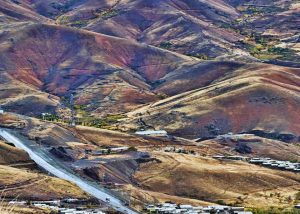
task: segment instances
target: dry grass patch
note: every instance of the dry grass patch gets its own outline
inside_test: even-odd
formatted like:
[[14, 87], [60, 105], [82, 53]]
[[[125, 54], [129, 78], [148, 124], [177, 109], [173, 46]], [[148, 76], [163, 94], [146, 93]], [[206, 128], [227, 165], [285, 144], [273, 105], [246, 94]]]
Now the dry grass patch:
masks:
[[136, 180], [146, 189], [151, 191], [163, 193], [171, 195], [213, 202], [222, 201], [226, 203], [241, 204], [249, 206], [263, 206], [266, 204], [269, 206], [287, 206], [292, 205], [290, 201], [282, 201], [282, 203], [278, 203], [278, 200], [269, 200], [265, 193], [270, 192], [274, 193], [278, 192], [283, 195], [289, 194], [292, 198], [296, 192], [300, 187], [300, 175], [290, 172], [274, 170], [238, 161], [220, 161], [208, 158], [199, 157], [195, 157], [188, 155], [154, 152], [153, 155], [163, 163], [154, 163], [142, 165], [140, 172], [139, 170], [135, 175]]
[[32, 172], [22, 169], [18, 169], [6, 166], [0, 165], [0, 189], [5, 192], [5, 196], [8, 198], [16, 198], [16, 197], [24, 199], [45, 200], [63, 198], [88, 198], [89, 196], [85, 193], [77, 186], [67, 181], [58, 178], [52, 177], [39, 173]]
[[13, 163], [30, 161], [31, 160], [28, 155], [27, 153], [22, 150], [15, 147], [9, 145], [0, 140], [0, 164], [9, 164]]

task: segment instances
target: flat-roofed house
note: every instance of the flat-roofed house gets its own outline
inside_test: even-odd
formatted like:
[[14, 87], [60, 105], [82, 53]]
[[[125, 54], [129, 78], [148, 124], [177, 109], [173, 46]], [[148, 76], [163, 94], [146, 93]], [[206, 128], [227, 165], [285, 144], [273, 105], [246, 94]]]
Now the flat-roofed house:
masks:
[[145, 131], [138, 131], [134, 133], [138, 135], [153, 136], [167, 136], [167, 132], [164, 130], [147, 130]]

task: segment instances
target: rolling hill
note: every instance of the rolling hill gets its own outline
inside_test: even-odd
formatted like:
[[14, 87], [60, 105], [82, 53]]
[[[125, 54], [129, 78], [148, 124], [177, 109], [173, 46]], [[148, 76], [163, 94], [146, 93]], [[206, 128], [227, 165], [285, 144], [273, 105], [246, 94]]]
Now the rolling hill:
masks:
[[[277, 159], [294, 161], [299, 160], [300, 126], [300, 105], [299, 2], [290, 0], [144, 0], [1, 0], [0, 5], [0, 105], [7, 113], [0, 115], [0, 126], [14, 129], [28, 139], [35, 141], [75, 172], [88, 179], [104, 183], [123, 183], [122, 190], [133, 191], [141, 209], [141, 202], [172, 200], [179, 202], [200, 204], [221, 203], [262, 207], [266, 204], [290, 207], [298, 201], [299, 175], [291, 172], [268, 169], [242, 162], [223, 162], [212, 159], [211, 155], [247, 155], [251, 157], [271, 157]], [[28, 162], [29, 157], [23, 152], [0, 141], [0, 186], [10, 185], [13, 191], [8, 194], [12, 197], [22, 193], [25, 198], [51, 198], [76, 195], [88, 197], [68, 182], [13, 166]], [[163, 146], [180, 146], [194, 149], [199, 155], [163, 153]], [[169, 134], [166, 138], [135, 135], [136, 130], [166, 130]], [[252, 134], [250, 139], [241, 139], [237, 141], [222, 141], [218, 136], [228, 134]], [[101, 155], [99, 150], [127, 146], [131, 149], [129, 153]], [[78, 126], [72, 127], [67, 125], [72, 115], [73, 109]], [[47, 192], [46, 187], [60, 186], [58, 191]], [[30, 189], [25, 189], [31, 181], [37, 185]], [[248, 155], [241, 151], [244, 147], [252, 151]], [[148, 157], [146, 163], [142, 163], [143, 155]], [[66, 192], [69, 187], [73, 192]], [[39, 120], [43, 115], [45, 121]]]
[[[148, 83], [156, 81], [183, 63], [194, 63], [198, 61], [182, 55], [172, 53], [158, 48], [115, 37], [53, 25], [43, 24], [27, 24], [19, 31], [5, 32], [1, 40], [1, 64], [2, 86], [4, 90], [1, 96], [7, 101], [3, 105], [13, 110], [13, 106], [23, 106], [18, 109], [18, 113], [25, 113], [38, 116], [42, 111], [54, 112], [59, 105], [62, 98], [68, 99], [71, 93], [76, 93], [76, 101], [82, 105], [91, 105], [92, 111], [100, 107], [112, 107], [111, 111], [117, 112], [121, 109], [129, 110], [138, 105], [156, 100], [158, 96], [151, 91]], [[31, 109], [26, 109], [27, 99], [35, 100], [37, 105], [41, 106], [36, 113]], [[23, 97], [15, 97], [19, 94], [26, 93]]]
[[[83, 117], [123, 114], [128, 113], [129, 119], [125, 128], [140, 128], [136, 121], [142, 119], [151, 127], [166, 129], [172, 134], [192, 138], [205, 138], [228, 132], [249, 132], [255, 130], [293, 135], [296, 140], [299, 135], [298, 119], [299, 97], [299, 69], [295, 69], [258, 63], [253, 64], [228, 58], [217, 60], [202, 60], [172, 51], [150, 45], [152, 41], [142, 41], [117, 34], [111, 36], [99, 33], [87, 27], [78, 28], [70, 27], [66, 24], [56, 25], [41, 20], [41, 23], [23, 22], [20, 28], [3, 31], [0, 39], [1, 61], [0, 65], [2, 80], [0, 98], [5, 109], [23, 114], [39, 116], [43, 111], [69, 118], [69, 102], [73, 93], [76, 105], [83, 110]], [[180, 8], [186, 12], [197, 13], [186, 7], [199, 7], [205, 3], [198, 1], [190, 1], [185, 3], [173, 1], [160, 2], [146, 1], [125, 2], [120, 1], [113, 5], [97, 3], [116, 11], [126, 6], [128, 12], [117, 14], [112, 17], [93, 20], [88, 26], [92, 26], [99, 21], [99, 26], [105, 26], [104, 22], [117, 22], [127, 29], [133, 28], [117, 20], [129, 20], [123, 16], [132, 16], [135, 10], [142, 12], [149, 11], [149, 8], [173, 8], [164, 11], [168, 14]], [[208, 19], [215, 24], [220, 18], [224, 22], [239, 16], [235, 8], [241, 6], [231, 2], [225, 3], [219, 2], [208, 2], [210, 9], [203, 9], [209, 14], [192, 14], [196, 17]], [[92, 0], [75, 4], [67, 3], [68, 8], [57, 10], [57, 16], [78, 15], [84, 9], [89, 10], [97, 6]], [[36, 17], [43, 15], [49, 19], [54, 19], [48, 12], [47, 2], [21, 2], [15, 7], [34, 8]], [[229, 14], [226, 20], [222, 15], [217, 16], [207, 12], [211, 10], [223, 11]], [[164, 20], [177, 19], [157, 16], [154, 20], [164, 24]], [[190, 26], [185, 23], [178, 26]], [[116, 23], [109, 26], [117, 27]], [[219, 38], [218, 34], [211, 33]], [[156, 41], [155, 37], [149, 36]], [[49, 3], [49, 7], [54, 5]]]
[[189, 1], [172, 0], [164, 1], [151, 1], [147, 0], [131, 1], [127, 1], [123, 0], [119, 1], [98, 1], [90, 0], [88, 1], [30, 1], [18, 1], [25, 7], [29, 7], [38, 13], [54, 20], [59, 24], [83, 28], [92, 31], [129, 39], [133, 39], [140, 42], [162, 47], [178, 52], [197, 56], [204, 52], [210, 57], [215, 57], [225, 53], [228, 53], [235, 49], [233, 43], [243, 37], [231, 31], [219, 28], [217, 24], [230, 22], [240, 16], [235, 8], [222, 1], [207, 1], [209, 2], [195, 0]]
[[[219, 79], [214, 76], [214, 81], [208, 86], [202, 87], [175, 95], [171, 97], [143, 107], [127, 114], [132, 119], [134, 126], [129, 125], [130, 128], [142, 128], [138, 122], [141, 120], [149, 126], [158, 129], [165, 129], [173, 134], [192, 139], [212, 137], [221, 134], [231, 132], [238, 133], [249, 132], [253, 130], [261, 130], [265, 132], [292, 134], [293, 140], [298, 141], [299, 132], [300, 130], [296, 121], [299, 121], [298, 113], [299, 107], [299, 69], [289, 69], [282, 67], [257, 64], [239, 67], [237, 70], [224, 75]], [[184, 78], [172, 81], [173, 85], [177, 85], [181, 90], [186, 82]], [[158, 90], [170, 90], [166, 85]], [[184, 76], [189, 79], [189, 75]]]

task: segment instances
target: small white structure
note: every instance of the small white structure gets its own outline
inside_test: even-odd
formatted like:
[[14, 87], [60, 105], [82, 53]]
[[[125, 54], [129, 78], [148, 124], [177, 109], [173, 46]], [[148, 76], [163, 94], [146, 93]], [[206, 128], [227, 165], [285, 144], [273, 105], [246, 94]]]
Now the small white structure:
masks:
[[0, 105], [0, 115], [4, 114], [4, 111], [1, 107]]
[[44, 120], [46, 120], [44, 119], [48, 116], [51, 116], [51, 114], [47, 113], [41, 113], [43, 121]]
[[134, 133], [138, 135], [153, 136], [167, 136], [167, 132], [164, 130], [156, 130], [158, 131], [154, 130], [148, 130], [144, 131], [138, 131]]
[[9, 205], [26, 205], [27, 202], [25, 201], [11, 201], [10, 200]]
[[114, 153], [118, 153], [126, 151], [130, 148], [125, 146], [123, 147], [110, 148], [112, 149], [110, 150]]

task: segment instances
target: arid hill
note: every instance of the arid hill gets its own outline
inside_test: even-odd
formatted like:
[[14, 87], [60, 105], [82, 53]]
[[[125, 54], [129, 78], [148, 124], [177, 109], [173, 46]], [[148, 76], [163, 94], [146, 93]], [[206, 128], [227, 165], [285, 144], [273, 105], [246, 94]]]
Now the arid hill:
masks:
[[[2, 200], [0, 207], [1, 213], [6, 206], [4, 200], [52, 200], [60, 198], [69, 198], [67, 197], [87, 199], [91, 197], [85, 193], [75, 185], [64, 180], [52, 177], [41, 172], [36, 165], [30, 158], [28, 154], [22, 150], [15, 147], [0, 139], [0, 188]], [[6, 117], [5, 120], [2, 116], [0, 121], [1, 127], [6, 120], [6, 124], [11, 123], [11, 125], [16, 124], [16, 118], [12, 117]], [[28, 213], [30, 209], [13, 208], [13, 211], [21, 213]], [[8, 209], [12, 211], [12, 206]], [[39, 213], [39, 208], [35, 211]]]
[[[211, 202], [233, 204], [237, 206], [242, 204], [248, 207], [265, 207], [274, 206], [289, 207], [293, 202], [298, 192], [299, 184], [299, 175], [292, 173], [279, 171], [258, 166], [239, 161], [220, 161], [209, 158], [197, 157], [182, 154], [166, 153], [159, 151], [152, 154], [162, 162], [160, 163], [146, 164], [135, 174], [135, 178], [141, 185], [144, 189], [155, 192], [166, 193], [164, 194], [207, 201]], [[284, 200], [289, 197], [291, 200]]]
[[[296, 14], [299, 10], [299, 4], [291, 0], [283, 1], [241, 1], [229, 0], [207, 1], [194, 0], [186, 1], [178, 0], [156, 1], [134, 1], [130, 0], [100, 1], [91, 0], [87, 1], [32, 1], [18, 0], [18, 6], [28, 8], [60, 25], [70, 26], [91, 31], [133, 40], [203, 59], [221, 57], [231, 58], [237, 55], [241, 56], [240, 60], [254, 60], [249, 53], [259, 60], [264, 60], [265, 57], [257, 56], [252, 53], [251, 46], [245, 45], [244, 41], [253, 41], [254, 47], [261, 44], [261, 38], [265, 39], [270, 47], [274, 47], [280, 43], [279, 39], [295, 35], [298, 31], [299, 16]], [[285, 63], [291, 61], [296, 62], [297, 54], [285, 46], [282, 60], [271, 63]], [[268, 60], [279, 57], [267, 56]], [[270, 54], [277, 56], [278, 52]], [[298, 64], [289, 64], [298, 67]], [[288, 56], [292, 54], [293, 58]]]
[[[142, 209], [145, 203], [154, 203], [172, 200], [181, 203], [204, 205], [213, 203], [255, 207], [275, 206], [290, 207], [299, 202], [299, 174], [267, 168], [240, 161], [221, 161], [213, 159], [212, 155], [243, 155], [251, 157], [268, 157], [281, 160], [299, 161], [300, 121], [300, 68], [299, 2], [291, 0], [73, 0], [1, 0], [0, 5], [0, 107], [6, 112], [0, 115], [0, 127], [15, 129], [17, 134], [32, 141], [49, 152], [49, 156], [85, 178], [102, 184], [110, 188], [119, 188], [134, 199], [132, 206]], [[0, 186], [12, 198], [20, 194], [23, 199], [50, 199], [66, 197], [89, 197], [74, 185], [41, 173], [34, 167], [27, 154], [0, 140]], [[165, 137], [138, 136], [135, 131], [148, 129], [166, 130], [169, 134]], [[163, 148], [170, 146], [193, 150], [193, 154], [166, 153]], [[118, 153], [111, 153], [111, 149], [125, 146], [129, 149]], [[76, 127], [67, 126], [73, 114], [77, 123]], [[230, 140], [222, 135], [234, 136]], [[244, 137], [236, 139], [237, 134]]]
[[6, 199], [13, 199], [17, 198], [25, 200], [52, 200], [60, 198], [74, 197], [83, 198], [89, 198], [89, 196], [73, 184], [64, 180], [56, 178], [39, 173], [33, 172], [23, 169], [19, 169], [7, 166], [0, 165], [0, 188], [2, 192], [4, 192]]
[[[238, 18], [243, 19], [250, 6], [244, 2], [226, 1], [155, 1], [95, 1], [91, 0], [79, 2], [73, 1], [27, 1], [23, 0], [13, 1], [5, 0], [0, 6], [4, 12], [4, 17], [11, 19], [13, 24], [9, 25], [5, 21], [1, 22], [4, 28], [0, 40], [2, 89], [0, 98], [6, 100], [1, 103], [9, 110], [24, 114], [37, 116], [42, 112], [61, 113], [68, 104], [71, 94], [75, 94], [75, 102], [96, 115], [114, 114], [125, 113], [145, 104], [157, 101], [162, 98], [202, 87], [206, 87], [226, 73], [234, 71], [246, 63], [229, 63], [228, 60], [256, 60], [249, 54], [251, 47], [257, 46], [257, 41], [252, 41], [248, 35], [243, 36], [243, 29], [247, 28], [244, 22], [237, 24], [232, 22]], [[284, 4], [277, 3], [274, 5], [282, 10], [297, 10], [297, 5], [288, 1]], [[23, 17], [10, 12], [14, 7], [16, 11], [22, 11], [31, 10], [30, 17]], [[251, 14], [254, 20], [252, 24], [263, 18], [266, 11], [257, 14]], [[27, 105], [30, 99], [39, 108], [33, 109], [31, 105]], [[266, 53], [256, 53], [255, 57], [265, 57]], [[205, 61], [218, 56], [221, 61]], [[196, 57], [206, 60], [201, 63], [197, 62]], [[246, 41], [249, 46], [241, 45], [240, 41]], [[182, 53], [193, 57], [176, 54], [170, 51]], [[276, 55], [279, 53], [268, 53], [267, 56]], [[148, 44], [160, 47], [156, 48]], [[277, 11], [273, 12], [278, 15]], [[117, 37], [106, 36], [112, 35]]]
[[15, 2], [8, 0], [4, 0], [0, 2], [0, 25], [9, 24], [13, 22], [33, 21], [42, 22], [46, 22], [51, 20], [46, 17], [41, 15], [33, 11], [29, 8], [23, 5], [18, 4]]
[[[133, 118], [136, 128], [142, 128], [139, 122], [141, 120], [149, 126], [158, 129], [165, 129], [175, 135], [193, 139], [211, 137], [230, 132], [238, 133], [247, 132], [254, 130], [261, 130], [267, 132], [290, 134], [294, 135], [293, 138], [296, 142], [300, 133], [300, 128], [295, 121], [299, 121], [298, 111], [299, 107], [299, 70], [273, 66], [256, 64], [257, 65], [245, 66], [241, 67], [235, 71], [223, 75], [223, 78], [217, 79], [207, 87], [203, 87], [180, 94], [174, 96], [146, 106], [136, 110], [128, 114], [129, 118]], [[185, 78], [175, 81], [179, 87], [185, 83]]]
[[54, 20], [59, 24], [77, 27], [114, 36], [131, 39], [141, 42], [169, 49], [178, 52], [197, 56], [200, 55], [211, 57], [215, 57], [225, 53], [229, 53], [236, 48], [232, 44], [244, 37], [231, 31], [217, 27], [220, 24], [230, 22], [239, 17], [238, 11], [234, 8], [222, 1], [207, 1], [209, 2], [195, 0], [186, 2], [181, 0], [155, 1], [144, 0], [134, 1], [121, 0], [111, 1], [96, 1], [92, 0], [79, 2], [75, 1], [39, 1], [30, 2], [24, 1], [19, 1], [22, 6], [31, 8], [38, 13]]
[[[21, 116], [15, 117], [11, 116], [9, 121], [20, 120], [26, 120], [26, 127], [18, 131], [26, 137], [36, 141], [38, 145], [47, 147], [49, 151], [56, 149], [53, 158], [60, 158], [62, 162], [73, 168], [84, 177], [98, 182], [105, 183], [115, 182], [123, 184], [121, 188], [123, 193], [131, 195], [133, 205], [141, 209], [141, 203], [146, 203], [173, 200], [179, 203], [189, 203], [197, 205], [206, 205], [212, 203], [226, 203], [251, 207], [266, 207], [266, 203], [281, 207], [290, 207], [297, 199], [299, 184], [299, 174], [291, 172], [270, 169], [240, 161], [221, 161], [213, 159], [211, 156], [221, 154], [228, 155], [241, 154], [242, 144], [251, 148], [251, 152], [245, 155], [256, 157], [265, 156], [285, 160], [299, 160], [300, 155], [296, 145], [290, 144], [253, 135], [249, 137], [242, 138], [237, 141], [214, 139], [199, 142], [186, 140], [178, 138], [168, 138], [146, 137], [113, 131], [104, 130], [79, 126], [73, 129], [62, 124], [55, 124]], [[144, 162], [134, 157], [134, 150], [128, 153], [101, 155], [90, 155], [94, 152], [110, 146], [117, 147], [124, 146], [135, 147], [140, 152], [147, 152], [152, 160]], [[173, 147], [193, 150], [195, 154], [180, 154], [173, 152], [164, 152], [165, 147]], [[37, 178], [38, 188], [43, 189], [44, 185], [43, 175], [32, 173], [34, 183]], [[28, 197], [28, 192], [23, 190], [23, 186], [8, 194], [24, 193], [24, 198]], [[48, 197], [60, 197], [61, 192], [47, 193]], [[44, 178], [48, 184], [62, 185], [62, 192], [67, 184], [55, 184], [56, 181], [48, 181]], [[10, 173], [18, 173], [22, 174], [22, 170], [12, 168]], [[43, 198], [46, 196], [37, 191], [35, 197]], [[22, 180], [18, 181], [27, 186], [26, 182]], [[15, 183], [9, 185], [14, 186]]]
[[28, 162], [31, 160], [27, 153], [20, 149], [18, 149], [12, 146], [7, 144], [0, 140], [0, 164], [10, 164], [17, 163]]
[[[1, 99], [5, 99], [4, 106], [11, 111], [16, 110], [15, 106], [20, 106], [17, 111], [23, 114], [38, 115], [42, 112], [53, 112], [62, 105], [67, 103], [71, 94], [76, 94], [75, 99], [77, 104], [88, 106], [94, 111], [100, 111], [106, 107], [104, 111], [111, 112], [127, 111], [139, 105], [158, 100], [159, 96], [151, 91], [151, 87], [148, 83], [154, 82], [178, 67], [183, 63], [194, 63], [198, 61], [185, 56], [169, 52], [161, 49], [114, 37], [54, 25], [38, 24], [27, 24], [18, 31], [5, 32], [0, 40], [1, 46], [1, 76], [2, 88]], [[32, 105], [26, 105], [30, 101], [41, 107], [35, 108], [38, 112], [33, 112]], [[111, 109], [106, 108], [111, 105]]]

